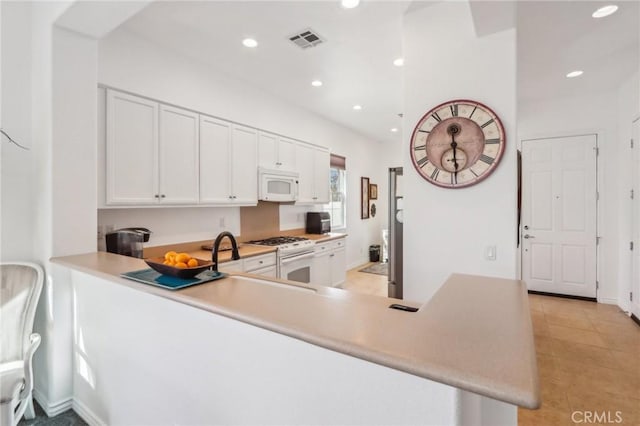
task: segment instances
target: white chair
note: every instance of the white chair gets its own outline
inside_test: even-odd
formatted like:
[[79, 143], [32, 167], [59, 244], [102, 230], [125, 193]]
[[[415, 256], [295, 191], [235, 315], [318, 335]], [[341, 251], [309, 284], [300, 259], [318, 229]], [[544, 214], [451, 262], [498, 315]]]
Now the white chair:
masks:
[[40, 343], [40, 335], [32, 332], [36, 308], [42, 289], [44, 277], [43, 268], [36, 264], [23, 262], [12, 262], [10, 263], [0, 263], [0, 417], [0, 425], [13, 426], [17, 424], [24, 414], [27, 419], [35, 418], [32, 396], [33, 385], [32, 358]]

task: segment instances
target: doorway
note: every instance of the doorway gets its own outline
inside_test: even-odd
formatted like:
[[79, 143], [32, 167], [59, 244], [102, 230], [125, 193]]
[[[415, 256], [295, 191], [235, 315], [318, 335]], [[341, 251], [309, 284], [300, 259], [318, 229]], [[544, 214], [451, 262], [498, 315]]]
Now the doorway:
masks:
[[560, 137], [522, 140], [522, 218], [521, 241], [522, 278], [527, 284], [529, 290], [554, 294], [592, 298], [596, 297], [597, 287], [597, 135], [591, 134]]

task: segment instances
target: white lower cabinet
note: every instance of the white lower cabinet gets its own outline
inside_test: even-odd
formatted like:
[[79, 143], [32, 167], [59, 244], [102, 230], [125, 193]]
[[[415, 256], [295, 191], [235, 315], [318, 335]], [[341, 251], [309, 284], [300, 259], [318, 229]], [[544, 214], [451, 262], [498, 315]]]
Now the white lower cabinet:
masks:
[[244, 272], [243, 265], [243, 261], [241, 258], [240, 260], [224, 262], [220, 263], [218, 269], [220, 272], [231, 273], [240, 273]]
[[277, 278], [276, 253], [274, 252], [261, 255], [248, 257], [237, 260], [220, 263], [219, 271], [229, 273], [247, 273], [270, 277]]
[[252, 271], [251, 272], [247, 271], [249, 273], [266, 277], [275, 278], [277, 278], [277, 268], [275, 265], [268, 267]]
[[345, 241], [344, 237], [336, 240], [324, 243], [318, 243], [314, 250], [314, 256], [312, 270], [312, 284], [335, 287], [343, 283], [346, 279], [346, 262]]

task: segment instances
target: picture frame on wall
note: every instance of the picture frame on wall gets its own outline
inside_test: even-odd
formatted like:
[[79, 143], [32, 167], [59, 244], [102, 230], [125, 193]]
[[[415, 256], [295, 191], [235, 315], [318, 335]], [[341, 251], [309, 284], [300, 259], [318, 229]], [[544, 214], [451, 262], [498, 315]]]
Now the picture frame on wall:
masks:
[[369, 199], [372, 200], [377, 200], [378, 196], [378, 193], [377, 184], [370, 184], [369, 195]]
[[369, 177], [361, 177], [361, 219], [367, 219], [370, 217], [369, 212]]

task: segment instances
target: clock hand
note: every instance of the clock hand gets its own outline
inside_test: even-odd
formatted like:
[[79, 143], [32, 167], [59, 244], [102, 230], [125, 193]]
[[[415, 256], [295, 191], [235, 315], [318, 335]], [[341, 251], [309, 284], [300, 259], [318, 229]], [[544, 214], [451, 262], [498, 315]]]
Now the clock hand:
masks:
[[450, 145], [452, 147], [453, 151], [453, 156], [454, 172], [454, 177], [456, 184], [457, 182], [457, 176], [459, 165], [457, 161], [456, 153], [457, 151], [457, 143], [455, 140], [455, 134], [457, 133], [457, 129], [456, 127], [452, 127], [450, 132], [452, 137], [452, 141]]

